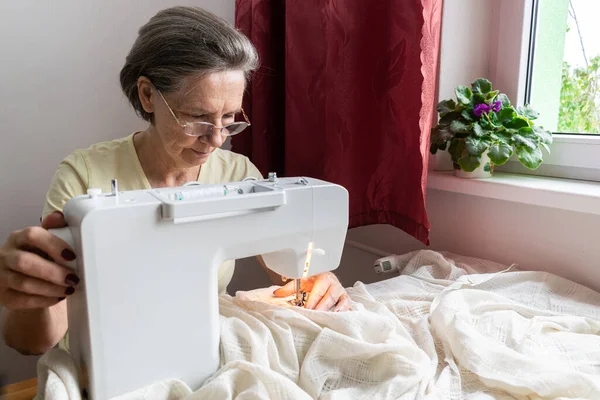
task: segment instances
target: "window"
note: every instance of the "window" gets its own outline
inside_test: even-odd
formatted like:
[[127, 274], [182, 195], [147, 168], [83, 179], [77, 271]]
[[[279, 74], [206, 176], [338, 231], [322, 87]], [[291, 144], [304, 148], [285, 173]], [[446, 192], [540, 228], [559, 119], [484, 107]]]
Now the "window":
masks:
[[518, 0], [509, 2], [497, 2], [492, 40], [495, 44], [496, 53], [491, 56], [491, 79], [502, 83], [513, 102], [529, 104], [541, 114], [536, 122], [555, 133], [551, 155], [545, 154], [543, 163], [538, 170], [530, 171], [511, 161], [498, 169], [507, 171], [587, 180], [600, 181], [600, 39], [600, 24], [596, 21], [600, 11], [600, 1], [580, 0]]
[[531, 42], [530, 67], [528, 73], [529, 102], [536, 104], [541, 114], [539, 122], [554, 132], [578, 134], [600, 134], [600, 40], [600, 26], [597, 22], [597, 17], [600, 13], [600, 2], [585, 0], [540, 0], [534, 6], [534, 32]]

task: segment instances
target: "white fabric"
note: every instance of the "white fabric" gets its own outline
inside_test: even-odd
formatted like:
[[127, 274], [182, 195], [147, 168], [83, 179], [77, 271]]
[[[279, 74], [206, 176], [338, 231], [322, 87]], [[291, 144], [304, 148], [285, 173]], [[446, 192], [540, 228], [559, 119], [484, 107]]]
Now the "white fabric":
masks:
[[37, 375], [38, 383], [36, 399], [80, 399], [80, 392], [77, 372], [77, 368], [69, 353], [61, 349], [54, 349], [42, 356], [39, 361], [37, 367]]
[[[222, 368], [195, 394], [178, 381], [163, 382], [119, 399], [366, 399], [600, 399], [600, 293], [552, 275], [540, 272], [505, 271], [505, 266], [485, 261], [428, 251], [418, 251], [398, 258], [404, 265], [402, 275], [369, 285], [358, 282], [348, 291], [354, 303], [352, 312], [327, 313], [286, 306], [279, 300], [272, 300], [272, 288], [220, 297]], [[39, 370], [40, 388], [46, 399], [79, 399], [77, 390], [73, 389], [73, 368], [61, 352], [52, 352], [41, 358]]]

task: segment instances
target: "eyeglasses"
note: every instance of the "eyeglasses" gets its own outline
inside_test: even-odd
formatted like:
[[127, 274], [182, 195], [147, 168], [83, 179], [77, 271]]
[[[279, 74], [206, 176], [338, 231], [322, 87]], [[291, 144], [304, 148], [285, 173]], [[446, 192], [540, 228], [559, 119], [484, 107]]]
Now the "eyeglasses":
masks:
[[196, 137], [209, 136], [216, 132], [226, 136], [232, 136], [238, 134], [251, 125], [249, 119], [242, 108], [241, 111], [245, 121], [235, 122], [222, 127], [218, 127], [211, 123], [207, 122], [186, 122], [182, 123], [171, 108], [164, 97], [161, 92], [157, 88], [157, 91], [172, 115], [177, 122], [182, 128], [185, 135]]

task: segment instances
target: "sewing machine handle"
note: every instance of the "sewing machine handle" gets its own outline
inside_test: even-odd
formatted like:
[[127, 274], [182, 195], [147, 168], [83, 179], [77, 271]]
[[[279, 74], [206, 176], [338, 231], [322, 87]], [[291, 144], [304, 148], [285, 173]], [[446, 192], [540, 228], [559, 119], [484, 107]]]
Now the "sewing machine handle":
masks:
[[182, 223], [229, 217], [239, 216], [256, 212], [270, 210], [286, 204], [286, 193], [281, 190], [277, 190], [269, 189], [269, 191], [250, 195], [242, 195], [228, 198], [202, 199], [194, 199], [180, 202], [174, 201], [164, 201], [164, 198], [154, 195], [163, 202], [162, 207], [162, 217], [177, 223]]
[[[50, 229], [48, 230], [50, 233], [65, 241], [74, 251], [75, 247], [73, 237], [70, 228], [66, 227], [62, 227], [64, 228]], [[75, 271], [76, 269], [76, 263], [77, 262], [74, 261], [63, 264], [67, 267]]]

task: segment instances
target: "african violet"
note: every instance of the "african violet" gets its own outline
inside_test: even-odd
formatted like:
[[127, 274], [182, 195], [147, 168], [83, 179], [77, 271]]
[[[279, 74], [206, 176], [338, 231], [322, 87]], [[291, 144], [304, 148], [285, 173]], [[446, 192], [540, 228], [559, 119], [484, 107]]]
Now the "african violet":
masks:
[[542, 162], [542, 147], [549, 152], [553, 134], [539, 126], [535, 126], [533, 121], [540, 115], [529, 106], [513, 107], [506, 95], [492, 90], [492, 85], [489, 80], [481, 78], [474, 81], [469, 88], [465, 86], [458, 86], [455, 90], [457, 101], [452, 99], [441, 101], [437, 106], [440, 118], [437, 126], [432, 129], [430, 150], [433, 155], [439, 150], [446, 150], [450, 153], [455, 169], [471, 172], [480, 166], [481, 156], [487, 151], [493, 165], [503, 165], [516, 152], [519, 161], [528, 169], [537, 169]]

